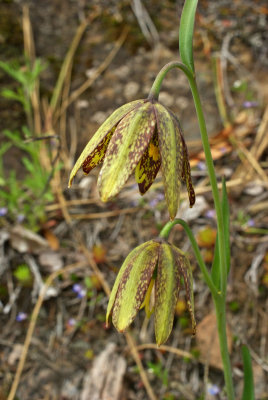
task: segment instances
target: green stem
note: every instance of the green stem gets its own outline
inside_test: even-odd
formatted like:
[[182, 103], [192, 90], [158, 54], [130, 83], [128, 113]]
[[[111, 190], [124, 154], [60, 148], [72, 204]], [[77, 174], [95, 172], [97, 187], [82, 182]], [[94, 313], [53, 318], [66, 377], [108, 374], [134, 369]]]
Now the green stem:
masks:
[[227, 338], [226, 329], [226, 308], [225, 299], [221, 296], [216, 298], [213, 296], [214, 303], [216, 312], [217, 326], [219, 341], [224, 374], [226, 391], [227, 392], [228, 400], [235, 400], [234, 387], [233, 389], [232, 371], [231, 364], [229, 354]]
[[224, 242], [225, 244], [224, 235], [224, 225], [222, 212], [220, 198], [214, 166], [210, 148], [206, 125], [203, 112], [199, 94], [197, 86], [194, 77], [188, 77], [189, 82], [191, 89], [194, 101], [199, 124], [202, 142], [205, 155], [206, 162], [213, 196], [215, 209], [217, 218], [219, 253], [221, 281], [221, 292], [224, 299], [226, 295], [227, 277], [227, 270], [225, 249]]
[[178, 68], [182, 70], [186, 75], [189, 80], [192, 75], [191, 71], [190, 71], [186, 65], [180, 62], [174, 61], [165, 65], [159, 72], [153, 84], [149, 94], [148, 97], [149, 100], [158, 100], [158, 98], [160, 90], [163, 80], [168, 72], [172, 69], [174, 68]]
[[215, 286], [212, 280], [205, 263], [202, 257], [200, 250], [193, 234], [190, 228], [186, 222], [184, 220], [180, 219], [176, 219], [173, 221], [169, 221], [163, 228], [159, 236], [167, 240], [170, 232], [173, 227], [177, 224], [181, 225], [184, 229], [187, 234], [192, 246], [196, 258], [199, 265], [205, 281], [214, 297], [217, 298], [219, 295]]

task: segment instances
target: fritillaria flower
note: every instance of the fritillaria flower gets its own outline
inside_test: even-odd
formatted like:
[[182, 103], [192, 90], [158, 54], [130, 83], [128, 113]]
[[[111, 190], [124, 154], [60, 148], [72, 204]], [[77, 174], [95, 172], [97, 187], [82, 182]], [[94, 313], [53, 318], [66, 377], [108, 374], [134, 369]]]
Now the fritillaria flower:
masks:
[[[172, 329], [176, 304], [177, 304], [180, 289], [183, 281], [186, 293], [188, 310], [189, 310], [192, 322], [192, 330], [195, 334], [195, 325], [191, 267], [187, 258], [183, 252], [176, 247], [161, 239], [149, 241], [137, 247], [128, 255], [121, 268], [118, 274], [110, 296], [107, 311], [106, 322], [112, 314], [112, 320], [114, 325], [118, 331], [124, 331], [133, 321], [139, 309], [145, 306], [145, 310], [150, 312], [154, 311], [154, 320], [156, 341], [158, 345], [164, 343], [168, 338]], [[150, 306], [151, 301], [153, 303], [151, 311]]]
[[76, 163], [71, 173], [69, 183], [69, 188], [77, 172], [81, 167], [86, 175], [99, 164], [103, 163], [98, 179], [98, 189], [102, 201], [107, 201], [117, 195], [132, 173], [135, 171], [135, 177], [138, 184], [140, 193], [144, 194], [152, 184], [161, 166], [165, 193], [170, 218], [174, 220], [178, 207], [181, 182], [186, 182], [191, 207], [195, 201], [195, 194], [192, 184], [187, 149], [178, 120], [171, 111], [154, 99], [132, 101], [122, 106], [113, 113], [100, 127], [86, 146]]

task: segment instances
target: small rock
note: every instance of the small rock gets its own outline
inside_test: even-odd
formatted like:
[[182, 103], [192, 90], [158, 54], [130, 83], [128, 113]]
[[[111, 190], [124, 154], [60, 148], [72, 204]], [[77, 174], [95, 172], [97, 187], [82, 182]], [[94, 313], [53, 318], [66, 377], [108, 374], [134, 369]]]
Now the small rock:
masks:
[[97, 68], [93, 68], [95, 67], [91, 68], [87, 70], [86, 70], [85, 74], [88, 79], [94, 77], [95, 73], [96, 75]]
[[160, 92], [159, 99], [160, 102], [164, 105], [168, 107], [170, 107], [174, 104], [173, 97], [174, 96], [172, 96], [167, 92]]
[[189, 101], [186, 97], [180, 96], [178, 96], [175, 102], [175, 104], [180, 108], [178, 109], [183, 110], [188, 107], [189, 103]]
[[119, 67], [115, 70], [114, 69], [114, 74], [118, 77], [122, 79], [124, 79], [128, 77], [130, 73], [130, 70], [128, 66], [127, 65], [123, 65]]
[[204, 213], [208, 208], [208, 204], [205, 199], [204, 196], [198, 196], [197, 195], [195, 204], [193, 208], [189, 208], [189, 203], [188, 199], [183, 201], [180, 208], [178, 212], [178, 217], [182, 217], [185, 221], [190, 221], [194, 220]]
[[9, 232], [3, 229], [3, 230], [0, 231], [0, 246], [2, 246], [8, 239], [9, 241], [10, 236]]
[[14, 366], [16, 364], [20, 357], [23, 349], [23, 345], [21, 344], [14, 344], [11, 353], [9, 355], [8, 359], [8, 363], [10, 366]]
[[47, 250], [49, 251], [42, 252], [39, 256], [39, 262], [42, 267], [44, 267], [45, 270], [50, 273], [54, 272], [62, 268], [63, 266], [63, 261], [61, 255], [57, 252], [51, 251]]
[[126, 84], [124, 88], [124, 94], [127, 100], [133, 100], [137, 94], [139, 90], [139, 84], [133, 81], [131, 81]]
[[101, 111], [99, 111], [95, 113], [92, 117], [92, 121], [95, 122], [100, 125], [104, 122], [107, 117], [106, 113]]
[[82, 99], [80, 100], [78, 100], [77, 103], [76, 102], [78, 108], [80, 109], [84, 109], [88, 108], [89, 104], [88, 100]]
[[250, 182], [244, 189], [244, 193], [245, 193], [251, 196], [256, 196], [262, 194], [264, 190], [263, 186], [260, 185], [254, 182]]

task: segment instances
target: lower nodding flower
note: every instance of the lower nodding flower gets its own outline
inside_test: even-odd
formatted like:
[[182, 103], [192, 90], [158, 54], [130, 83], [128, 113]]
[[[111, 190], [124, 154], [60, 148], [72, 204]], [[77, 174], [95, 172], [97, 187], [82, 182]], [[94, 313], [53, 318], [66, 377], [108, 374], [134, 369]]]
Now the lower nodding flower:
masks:
[[152, 184], [161, 166], [165, 193], [170, 218], [174, 220], [178, 207], [181, 182], [186, 182], [190, 206], [195, 203], [195, 195], [191, 178], [187, 149], [182, 133], [179, 122], [174, 114], [153, 98], [143, 100], [138, 100], [125, 104], [115, 111], [100, 127], [88, 143], [72, 169], [69, 182], [69, 188], [77, 172], [81, 167], [86, 175], [97, 165], [103, 162], [98, 181], [98, 188], [102, 201], [107, 201], [117, 195], [132, 173], [135, 171], [135, 177], [138, 184], [140, 193], [144, 194]]
[[112, 320], [114, 325], [118, 331], [124, 331], [133, 321], [139, 309], [145, 306], [147, 313], [150, 308], [149, 302], [153, 299], [154, 320], [156, 341], [158, 345], [164, 343], [168, 338], [171, 332], [173, 324], [175, 310], [182, 282], [183, 280], [186, 293], [187, 301], [187, 306], [191, 317], [193, 334], [194, 334], [196, 325], [194, 315], [192, 279], [191, 267], [187, 258], [183, 252], [176, 247], [161, 239], [149, 241], [137, 247], [128, 255], [119, 272], [112, 290], [107, 309], [106, 322], [112, 314]]

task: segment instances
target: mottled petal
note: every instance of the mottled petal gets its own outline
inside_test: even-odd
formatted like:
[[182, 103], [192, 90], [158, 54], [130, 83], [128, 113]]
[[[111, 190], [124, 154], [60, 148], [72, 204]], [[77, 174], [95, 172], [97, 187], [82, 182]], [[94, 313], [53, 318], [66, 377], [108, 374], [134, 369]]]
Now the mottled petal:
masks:
[[190, 314], [192, 325], [192, 334], [194, 335], [196, 331], [196, 323], [194, 313], [194, 303], [193, 284], [192, 269], [189, 261], [185, 254], [179, 249], [176, 247], [172, 245], [172, 249], [175, 261], [177, 265], [179, 273], [183, 277], [186, 294], [187, 302], [187, 307]]
[[164, 243], [160, 245], [159, 251], [159, 255], [155, 288], [155, 327], [156, 343], [159, 345], [165, 342], [168, 338], [172, 330], [174, 317], [175, 307], [177, 303], [179, 290], [179, 284], [180, 280], [176, 266], [172, 249], [168, 243]]
[[98, 187], [102, 201], [106, 201], [115, 196], [120, 190], [136, 167], [151, 139], [155, 128], [155, 122], [153, 106], [149, 101], [142, 106], [128, 113], [119, 123], [111, 139], [105, 156], [103, 165], [98, 180]]
[[103, 139], [97, 146], [84, 161], [82, 165], [83, 173], [87, 174], [95, 167], [102, 162], [104, 157], [110, 140], [116, 128], [116, 126], [111, 129], [111, 130]]
[[106, 318], [106, 324], [108, 321], [108, 319], [112, 311], [114, 303], [117, 293], [120, 282], [123, 275], [126, 269], [131, 265], [133, 265], [134, 262], [137, 257], [144, 248], [148, 246], [148, 242], [147, 242], [138, 246], [129, 253], [120, 269], [118, 273], [114, 284], [109, 298], [109, 301], [107, 309]]
[[126, 104], [122, 106], [113, 112], [99, 128], [92, 138], [90, 140], [84, 149], [74, 166], [71, 172], [68, 186], [70, 187], [75, 176], [77, 172], [85, 162], [85, 172], [88, 173], [91, 168], [86, 166], [91, 163], [94, 164], [89, 158], [87, 162], [86, 159], [91, 156], [94, 151], [94, 154], [96, 165], [101, 161], [105, 152], [110, 139], [110, 135], [109, 134], [122, 118], [135, 108], [137, 108], [143, 104], [146, 100], [137, 100]]
[[186, 144], [182, 136], [183, 149], [184, 153], [183, 163], [182, 174], [182, 180], [186, 182], [186, 187], [187, 187], [189, 202], [191, 208], [195, 203], [195, 193], [192, 182], [190, 165], [189, 160], [188, 152]]
[[135, 173], [135, 179], [138, 184], [140, 193], [145, 194], [152, 184], [159, 170], [161, 163], [158, 138], [157, 130], [156, 129], [151, 140], [143, 155], [136, 168]]
[[182, 162], [182, 144], [178, 140], [177, 127], [174, 123], [173, 117], [166, 108], [159, 103], [154, 104], [156, 112], [157, 127], [158, 133], [161, 157], [161, 165], [166, 199], [171, 220], [174, 219], [176, 215], [178, 207], [180, 187], [180, 182], [179, 177], [181, 176]]
[[181, 153], [179, 154], [180, 160], [181, 164], [182, 163], [180, 179], [184, 182], [186, 182], [186, 186], [187, 188], [190, 206], [191, 207], [194, 205], [195, 201], [195, 194], [192, 182], [190, 165], [189, 160], [188, 151], [183, 135], [182, 129], [180, 123], [178, 119], [173, 112], [169, 110], [169, 111], [173, 118], [174, 122], [177, 128], [176, 130], [177, 136], [177, 140], [180, 145]]
[[113, 307], [112, 316], [113, 323], [117, 330], [122, 331], [126, 329], [132, 322], [141, 306], [146, 294], [156, 266], [158, 258], [159, 243], [154, 241], [150, 241], [145, 244], [147, 244], [132, 261], [127, 264], [121, 277]]

